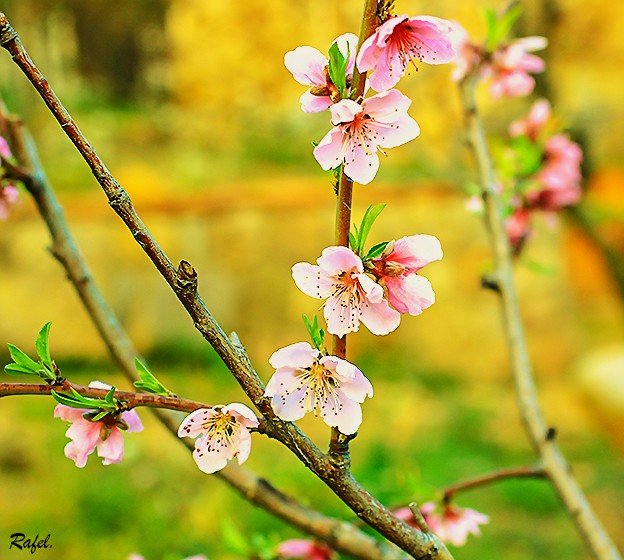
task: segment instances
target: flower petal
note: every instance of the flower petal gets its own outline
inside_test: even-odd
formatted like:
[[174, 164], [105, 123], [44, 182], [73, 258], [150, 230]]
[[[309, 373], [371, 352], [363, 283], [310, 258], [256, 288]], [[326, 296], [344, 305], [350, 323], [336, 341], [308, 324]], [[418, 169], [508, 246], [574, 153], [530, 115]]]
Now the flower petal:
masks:
[[418, 315], [425, 309], [431, 306], [435, 301], [435, 295], [430, 283], [427, 279], [416, 274], [411, 274], [395, 278], [387, 278], [386, 283], [388, 290], [388, 298], [390, 303], [395, 309], [401, 313], [409, 313], [412, 315]]
[[307, 113], [315, 113], [324, 111], [332, 105], [332, 102], [329, 96], [325, 95], [314, 95], [308, 90], [301, 95], [299, 100], [301, 104], [301, 109]]
[[273, 353], [269, 360], [270, 365], [276, 369], [281, 368], [301, 369], [310, 367], [314, 362], [315, 358], [319, 355], [319, 351], [306, 342], [298, 342], [280, 349]]
[[329, 400], [321, 402], [320, 408], [320, 412], [326, 424], [333, 427], [337, 427], [340, 432], [347, 435], [356, 433], [362, 421], [362, 413], [360, 404], [350, 399], [339, 390], [335, 390], [338, 397], [339, 406]]
[[296, 263], [292, 268], [292, 276], [298, 288], [307, 295], [319, 299], [324, 299], [328, 297], [333, 293], [336, 281], [318, 266], [307, 263]]
[[315, 48], [308, 46], [301, 46], [291, 51], [287, 52], [284, 58], [284, 63], [286, 67], [293, 75], [296, 81], [303, 85], [319, 85], [323, 86], [327, 84], [324, 73], [324, 69], [327, 65], [327, 60], [325, 56]]
[[363, 273], [363, 264], [359, 256], [349, 248], [342, 246], [332, 246], [324, 249], [317, 262], [323, 271], [332, 276], [336, 276], [343, 272], [352, 272]]
[[232, 458], [233, 454], [232, 449], [228, 447], [220, 447], [215, 450], [208, 449], [208, 441], [207, 437], [201, 437], [196, 440], [193, 457], [197, 465], [201, 471], [210, 474], [222, 469], [227, 465], [228, 460]]
[[103, 464], [106, 465], [120, 463], [124, 455], [124, 442], [122, 433], [115, 425], [112, 429], [110, 434], [107, 439], [98, 443], [97, 448], [97, 452], [98, 456], [103, 458]]
[[339, 127], [334, 127], [328, 132], [314, 149], [313, 154], [315, 158], [323, 170], [327, 171], [338, 167], [343, 161], [347, 147], [346, 142], [347, 138]]
[[205, 423], [215, 416], [216, 412], [213, 408], [201, 408], [192, 412], [184, 418], [178, 429], [178, 437], [195, 437], [205, 432], [204, 425]]
[[395, 310], [389, 307], [388, 302], [384, 300], [379, 303], [372, 303], [364, 302], [361, 309], [361, 320], [371, 332], [376, 335], [385, 335], [395, 330], [400, 325], [400, 314]]
[[396, 262], [404, 266], [408, 272], [415, 272], [421, 269], [426, 265], [431, 262], [442, 259], [443, 254], [440, 242], [435, 236], [424, 234], [403, 237], [396, 241], [392, 252], [387, 258], [388, 261]]
[[135, 410], [131, 410], [123, 413], [122, 418], [128, 426], [127, 432], [139, 432], [143, 430], [143, 425], [138, 414]]
[[252, 410], [244, 404], [238, 403], [232, 403], [222, 408], [224, 413], [228, 413], [235, 417], [237, 421], [242, 427], [242, 432], [247, 432], [247, 428], [254, 427], [252, 428], [258, 427], [259, 423], [258, 419]]

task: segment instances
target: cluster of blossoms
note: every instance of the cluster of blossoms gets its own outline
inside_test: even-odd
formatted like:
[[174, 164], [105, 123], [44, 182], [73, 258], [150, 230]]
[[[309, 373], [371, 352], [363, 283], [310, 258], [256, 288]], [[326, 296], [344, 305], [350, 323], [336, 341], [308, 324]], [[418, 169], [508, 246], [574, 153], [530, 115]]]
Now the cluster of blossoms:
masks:
[[[299, 47], [284, 56], [285, 65], [299, 83], [310, 87], [300, 98], [304, 112], [320, 112], [329, 108], [333, 127], [314, 149], [314, 157], [325, 171], [342, 167], [347, 177], [362, 184], [369, 184], [377, 173], [379, 166], [378, 152], [401, 145], [417, 137], [420, 132], [418, 125], [407, 113], [411, 100], [393, 88], [407, 71], [409, 64], [420, 62], [431, 64], [442, 64], [451, 61], [455, 54], [449, 36], [451, 28], [450, 22], [429, 16], [393, 16], [388, 19], [358, 48], [358, 38], [352, 34], [341, 35], [331, 44], [329, 60], [316, 49], [308, 46]], [[369, 73], [367, 82], [358, 93], [354, 86], [356, 69], [359, 74]], [[369, 87], [379, 93], [365, 99], [362, 95]]]
[[499, 171], [507, 198], [508, 215], [506, 223], [507, 234], [515, 255], [520, 252], [531, 232], [532, 217], [538, 212], [543, 212], [552, 217], [563, 208], [578, 203], [582, 197], [581, 182], [581, 166], [583, 155], [580, 146], [572, 141], [568, 135], [557, 130], [553, 122], [550, 105], [547, 100], [539, 99], [532, 106], [526, 118], [515, 121], [509, 126], [509, 139], [499, 153]]
[[499, 45], [491, 52], [486, 52], [482, 46], [472, 43], [469, 38], [468, 34], [457, 22], [452, 22], [452, 30], [450, 37], [458, 56], [454, 59], [455, 67], [452, 76], [455, 81], [460, 81], [470, 73], [478, 72], [480, 78], [490, 80], [490, 93], [493, 98], [525, 96], [531, 94], [535, 86], [535, 80], [530, 74], [544, 72], [545, 64], [542, 59], [531, 53], [544, 49], [547, 45], [546, 38], [539, 36], [524, 37]]
[[[8, 216], [10, 207], [18, 200], [18, 192], [16, 186], [11, 182], [7, 182], [1, 178], [1, 172], [0, 175], [0, 219], [6, 219]], [[8, 160], [12, 156], [11, 151], [5, 139], [0, 136], [0, 173], [2, 170], [2, 164], [3, 160]]]
[[[77, 467], [84, 467], [90, 454], [97, 448], [97, 455], [103, 459], [103, 465], [120, 463], [124, 455], [124, 443], [122, 431], [133, 432], [143, 431], [143, 426], [137, 413], [133, 410], [124, 412], [119, 415], [109, 413], [98, 420], [93, 419], [98, 415], [98, 410], [75, 408], [60, 404], [55, 407], [54, 416], [71, 423], [65, 435], [72, 440], [65, 447], [65, 455], [74, 461]], [[96, 381], [89, 383], [89, 387], [104, 389], [110, 389], [109, 385]]]
[[[426, 502], [420, 508], [421, 513], [430, 530], [438, 536], [443, 542], [459, 546], [464, 546], [469, 534], [480, 535], [479, 525], [486, 524], [490, 521], [488, 516], [470, 508], [460, 508], [451, 504], [445, 504], [439, 507], [433, 502]], [[403, 507], [394, 512], [397, 517], [415, 528], [421, 530], [409, 507]]]

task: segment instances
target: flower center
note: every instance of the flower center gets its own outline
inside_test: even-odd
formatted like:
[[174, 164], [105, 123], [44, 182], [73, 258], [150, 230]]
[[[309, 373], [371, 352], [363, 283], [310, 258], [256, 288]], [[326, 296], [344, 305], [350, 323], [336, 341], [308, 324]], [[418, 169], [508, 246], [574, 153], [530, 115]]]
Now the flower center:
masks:
[[235, 417], [220, 410], [218, 410], [216, 414], [202, 424], [202, 428], [206, 431], [209, 450], [216, 450], [232, 446], [234, 436], [238, 423]]

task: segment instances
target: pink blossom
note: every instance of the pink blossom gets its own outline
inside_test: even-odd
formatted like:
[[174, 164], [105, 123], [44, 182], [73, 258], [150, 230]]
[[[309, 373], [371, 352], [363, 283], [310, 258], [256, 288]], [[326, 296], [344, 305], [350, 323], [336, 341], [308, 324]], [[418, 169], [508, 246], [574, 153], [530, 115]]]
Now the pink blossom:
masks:
[[452, 21], [448, 23], [452, 26], [447, 36], [450, 41], [455, 54], [452, 60], [455, 66], [451, 74], [453, 81], [460, 81], [481, 63], [482, 53], [480, 48], [470, 42], [468, 33], [459, 23]]
[[507, 236], [510, 244], [513, 250], [514, 254], [518, 255], [531, 233], [531, 211], [527, 208], [521, 207], [514, 210], [510, 216], [506, 220], [505, 225]]
[[[64, 451], [66, 456], [74, 461], [77, 467], [83, 468], [86, 464], [88, 456], [97, 448], [99, 457], [103, 458], [104, 465], [121, 463], [124, 453], [124, 444], [121, 430], [132, 432], [142, 431], [143, 427], [138, 414], [133, 410], [123, 412], [119, 418], [110, 414], [98, 421], [91, 421], [86, 418], [97, 411], [90, 409], [80, 409], [58, 404], [54, 411], [54, 416], [71, 423], [65, 435], [73, 440], [66, 445]], [[88, 386], [103, 389], [110, 389], [109, 385], [95, 381]]]
[[331, 106], [333, 129], [329, 131], [314, 150], [314, 156], [324, 170], [334, 169], [343, 164], [345, 173], [351, 180], [367, 185], [375, 176], [379, 167], [378, 151], [383, 152], [382, 148], [396, 147], [417, 137], [420, 132], [418, 125], [406, 112], [412, 101], [397, 90], [390, 90], [363, 100], [361, 104], [351, 100], [343, 100]]
[[[311, 46], [302, 46], [286, 53], [284, 60], [285, 66], [293, 75], [296, 81], [303, 85], [311, 86], [300, 98], [302, 110], [308, 113], [319, 112], [328, 108], [338, 100], [338, 91], [336, 87], [331, 81], [328, 71], [328, 60], [321, 52]], [[342, 54], [348, 57], [346, 71], [347, 81], [349, 85], [352, 76], [357, 48], [358, 38], [355, 34], [348, 33], [342, 35], [335, 40]]]
[[546, 144], [544, 154], [544, 167], [534, 176], [541, 186], [540, 190], [527, 193], [527, 198], [529, 205], [548, 211], [555, 211], [565, 206], [576, 204], [580, 199], [582, 194], [580, 184], [582, 176], [580, 167], [583, 157], [582, 149], [565, 134], [559, 134], [550, 138]]
[[400, 322], [400, 314], [389, 307], [388, 303], [384, 298], [383, 288], [365, 273], [362, 261], [353, 251], [345, 247], [330, 247], [323, 250], [322, 255], [317, 260], [318, 266], [307, 263], [297, 263], [292, 268], [292, 274], [296, 284], [307, 295], [319, 299], [327, 299], [324, 305], [324, 315], [327, 322], [328, 333], [340, 336], [359, 330], [360, 320], [373, 334], [384, 335], [396, 329]]
[[222, 405], [217, 405], [211, 408], [202, 408], [194, 411], [183, 420], [178, 430], [178, 437], [197, 437], [193, 454], [194, 459], [200, 470], [209, 474], [213, 473], [225, 467], [228, 461], [236, 457], [239, 464], [245, 463], [250, 453], [251, 445], [251, 435], [247, 428], [256, 428], [259, 424], [257, 417], [247, 406], [239, 403], [233, 403], [226, 406]]
[[491, 63], [484, 67], [485, 73], [492, 78], [490, 89], [492, 96], [497, 99], [503, 96], [524, 96], [529, 94], [534, 90], [535, 82], [529, 73], [543, 72], [545, 66], [544, 61], [537, 56], [529, 53], [546, 48], [547, 40], [543, 37], [534, 36], [518, 39], [496, 50], [492, 55]]
[[18, 197], [18, 192], [16, 187], [11, 184], [3, 186], [0, 185], [0, 219], [6, 219], [8, 216], [10, 207], [17, 201]]
[[7, 142], [6, 139], [0, 136], [0, 158], [5, 159], [7, 159], [11, 157], [11, 151]]
[[[489, 517], [475, 510], [467, 508], [460, 508], [449, 504], [442, 506], [443, 510], [440, 514], [436, 512], [437, 505], [433, 502], [426, 502], [419, 508], [430, 530], [438, 536], [443, 542], [452, 544], [456, 546], [464, 546], [469, 534], [480, 535], [479, 525], [489, 523]], [[409, 508], [405, 507], [393, 512], [396, 516], [415, 528], [421, 530]]]
[[334, 557], [333, 550], [325, 544], [303, 539], [290, 539], [279, 544], [276, 551], [279, 559], [330, 560]]
[[551, 112], [551, 106], [547, 99], [539, 99], [534, 102], [527, 117], [516, 121], [512, 122], [509, 128], [509, 133], [511, 137], [526, 136], [534, 142], [550, 118]]
[[357, 431], [362, 421], [361, 403], [368, 397], [373, 397], [373, 388], [369, 381], [355, 365], [335, 356], [322, 356], [319, 351], [306, 342], [301, 342], [290, 345], [275, 352], [268, 361], [276, 370], [266, 387], [265, 396], [273, 397], [271, 403], [277, 415], [284, 420], [293, 421], [301, 419], [308, 412], [319, 413], [328, 426], [337, 427], [343, 434], [353, 434]]
[[435, 236], [421, 234], [402, 238], [394, 242], [390, 242], [382, 255], [372, 261], [372, 272], [377, 277], [377, 281], [386, 288], [389, 303], [399, 312], [417, 315], [434, 303], [435, 295], [429, 281], [425, 278], [417, 274], [425, 265], [433, 261], [441, 259], [443, 255], [440, 243]]
[[447, 35], [451, 29], [451, 23], [439, 18], [424, 16], [410, 17], [403, 15], [390, 18], [384, 23], [362, 44], [357, 59], [357, 67], [362, 72], [372, 70], [369, 77], [371, 87], [379, 92], [392, 88], [406, 72], [410, 62], [416, 67], [416, 61], [432, 64], [441, 64], [449, 62], [455, 54]]

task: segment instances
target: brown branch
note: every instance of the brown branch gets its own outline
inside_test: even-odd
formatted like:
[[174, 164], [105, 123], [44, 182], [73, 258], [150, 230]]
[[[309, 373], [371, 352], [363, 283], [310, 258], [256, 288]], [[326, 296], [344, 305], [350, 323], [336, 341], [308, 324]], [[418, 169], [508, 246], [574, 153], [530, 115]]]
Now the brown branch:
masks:
[[[95, 283], [66, 223], [62, 209], [43, 171], [33, 142], [19, 119], [6, 117], [0, 110], [0, 124], [10, 137], [13, 152], [22, 164], [9, 169], [13, 176], [24, 184], [34, 199], [38, 209], [47, 224], [53, 243], [51, 251], [63, 267], [111, 354], [129, 381], [138, 380], [134, 365], [136, 353], [128, 336], [115, 317]], [[279, 491], [267, 481], [241, 466], [231, 463], [224, 469], [214, 474], [235, 490], [245, 499], [304, 532], [324, 541], [337, 551], [365, 560], [400, 560], [404, 555], [386, 544], [376, 540], [363, 533], [349, 523], [325, 516]], [[195, 445], [190, 439], [177, 439], [178, 424], [171, 415], [160, 409], [151, 409], [161, 422], [176, 439], [192, 451]], [[184, 260], [181, 264], [180, 285], [184, 287], [197, 282], [191, 267]], [[38, 394], [48, 394], [50, 388], [46, 385]], [[241, 345], [233, 332], [230, 337], [236, 344]]]
[[499, 289], [505, 335], [510, 353], [511, 363], [516, 389], [516, 395], [524, 427], [536, 453], [542, 462], [544, 470], [560, 497], [566, 509], [593, 555], [599, 560], [621, 560], [621, 556], [594, 512], [571, 472], [570, 468], [544, 419], [537, 395], [532, 368], [526, 343], [513, 276], [510, 249], [504, 227], [502, 202], [496, 188], [497, 180], [485, 133], [475, 100], [475, 87], [479, 77], [474, 73], [465, 78], [461, 85], [461, 92], [469, 143], [475, 156], [481, 178], [487, 220], [496, 267], [496, 283]]
[[452, 556], [437, 537], [421, 533], [398, 519], [376, 499], [371, 495], [344, 469], [337, 468], [294, 424], [280, 420], [274, 413], [269, 400], [263, 396], [264, 388], [242, 345], [230, 340], [207, 309], [194, 284], [189, 285], [179, 280], [193, 270], [189, 263], [185, 263], [183, 276], [157, 243], [136, 212], [127, 193], [109, 172], [31, 59], [4, 14], [0, 12], [0, 43], [11, 55], [14, 61], [29, 79], [72, 142], [85, 160], [108, 198], [109, 203], [174, 292], [194, 322], [196, 328], [212, 346], [245, 392], [265, 418], [267, 433], [283, 443], [361, 518], [389, 540], [416, 558], [450, 560]]
[[448, 486], [444, 489], [442, 503], [449, 503], [457, 493], [494, 483], [503, 480], [511, 478], [544, 478], [548, 475], [541, 466], [523, 466], [503, 469], [461, 481]]

